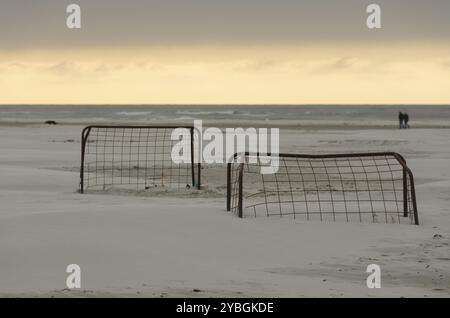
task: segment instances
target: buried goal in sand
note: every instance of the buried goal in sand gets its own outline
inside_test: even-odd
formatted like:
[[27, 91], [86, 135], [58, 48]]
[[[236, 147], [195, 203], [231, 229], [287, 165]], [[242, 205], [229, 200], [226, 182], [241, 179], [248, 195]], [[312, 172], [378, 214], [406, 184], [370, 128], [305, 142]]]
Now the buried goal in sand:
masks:
[[398, 153], [376, 153], [316, 155], [286, 154], [277, 155], [279, 162], [279, 170], [273, 174], [261, 174], [260, 169], [271, 155], [263, 155], [244, 153], [235, 155], [232, 162], [227, 165], [227, 209], [240, 217], [265, 215], [283, 217], [288, 216], [306, 220], [387, 223], [406, 223], [419, 224], [413, 175], [404, 158]]
[[[99, 125], [86, 127], [82, 132], [80, 180], [80, 192], [84, 193], [87, 189], [98, 190], [106, 190], [114, 188], [143, 191], [155, 188], [162, 189], [200, 188], [201, 176], [201, 163], [194, 163], [195, 145], [195, 128], [191, 126], [134, 126]], [[188, 163], [175, 164], [172, 159], [172, 152], [175, 144], [189, 150], [185, 155], [190, 159]], [[173, 140], [172, 134], [177, 129], [181, 129], [190, 136], [181, 140]]]

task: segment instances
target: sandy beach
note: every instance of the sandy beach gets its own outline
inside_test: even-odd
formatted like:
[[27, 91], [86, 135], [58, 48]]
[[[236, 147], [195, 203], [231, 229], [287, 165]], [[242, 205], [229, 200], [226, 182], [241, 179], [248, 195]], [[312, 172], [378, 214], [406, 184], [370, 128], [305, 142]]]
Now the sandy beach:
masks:
[[68, 307], [93, 314], [96, 300], [103, 316], [106, 308], [130, 316], [132, 312], [213, 315], [217, 313], [285, 313], [328, 310], [349, 312], [360, 300], [366, 309], [401, 309], [402, 313], [426, 307], [428, 313], [438, 309], [435, 303], [426, 306], [419, 300], [450, 297], [450, 1], [388, 0], [371, 1], [353, 0], [245, 0], [154, 0], [0, 1], [0, 299], [15, 312], [22, 310], [68, 313]]
[[[334, 223], [272, 218], [237, 218], [225, 210], [226, 171], [224, 166], [205, 167], [203, 177], [204, 190], [154, 196], [117, 193], [78, 193], [80, 157], [80, 134], [83, 126], [75, 123], [56, 125], [7, 123], [0, 126], [0, 295], [7, 297], [102, 297], [132, 296], [137, 297], [208, 297], [212, 296], [243, 297], [450, 297], [450, 165], [450, 129], [443, 127], [429, 127], [401, 130], [390, 127], [355, 127], [348, 129], [325, 126], [281, 125], [281, 151], [303, 153], [337, 153], [375, 151], [395, 151], [405, 156], [415, 176], [420, 225]], [[79, 264], [82, 270], [82, 289], [75, 291], [66, 290], [66, 265]], [[382, 267], [382, 289], [366, 288], [366, 267], [374, 262]]]

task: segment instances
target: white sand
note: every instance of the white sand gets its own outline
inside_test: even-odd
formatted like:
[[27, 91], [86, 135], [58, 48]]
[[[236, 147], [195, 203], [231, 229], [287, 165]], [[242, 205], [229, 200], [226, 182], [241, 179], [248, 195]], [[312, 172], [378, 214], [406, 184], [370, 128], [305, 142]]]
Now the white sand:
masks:
[[[208, 188], [196, 197], [151, 197], [105, 194], [78, 194], [81, 126], [0, 126], [0, 296], [189, 296], [275, 296], [373, 297], [450, 296], [450, 129], [422, 129], [400, 131], [393, 129], [355, 130], [282, 130], [282, 151], [317, 153], [376, 151], [397, 151], [405, 156], [416, 177], [420, 226], [403, 225], [327, 223], [293, 221], [289, 219], [265, 218], [238, 219], [225, 211], [225, 170], [218, 170], [202, 180]], [[82, 271], [82, 290], [66, 291], [66, 266], [72, 263], [80, 264]], [[382, 267], [382, 289], [371, 290], [366, 287], [366, 265], [377, 263]]]

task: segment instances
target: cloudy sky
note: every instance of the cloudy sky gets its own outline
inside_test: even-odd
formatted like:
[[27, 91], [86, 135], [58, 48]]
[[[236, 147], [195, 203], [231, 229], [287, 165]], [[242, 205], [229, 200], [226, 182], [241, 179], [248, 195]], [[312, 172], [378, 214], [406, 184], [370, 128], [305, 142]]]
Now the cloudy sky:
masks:
[[[230, 103], [295, 104], [370, 104], [379, 103], [450, 104], [450, 1], [445, 0], [146, 0], [0, 0], [0, 104], [100, 104], [149, 103], [226, 104]], [[366, 6], [377, 2], [382, 8], [382, 30], [369, 30], [366, 26]], [[82, 29], [70, 31], [66, 26], [66, 6], [71, 3], [78, 3], [82, 10]]]

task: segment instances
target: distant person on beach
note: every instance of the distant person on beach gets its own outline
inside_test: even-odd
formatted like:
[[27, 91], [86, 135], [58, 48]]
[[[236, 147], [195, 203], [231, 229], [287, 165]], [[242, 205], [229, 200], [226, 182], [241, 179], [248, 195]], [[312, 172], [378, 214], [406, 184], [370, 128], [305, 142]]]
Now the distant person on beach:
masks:
[[400, 129], [404, 128], [405, 116], [402, 112], [399, 112], [398, 118], [399, 120], [399, 127]]
[[410, 128], [409, 123], [409, 116], [406, 112], [404, 115], [404, 128]]

